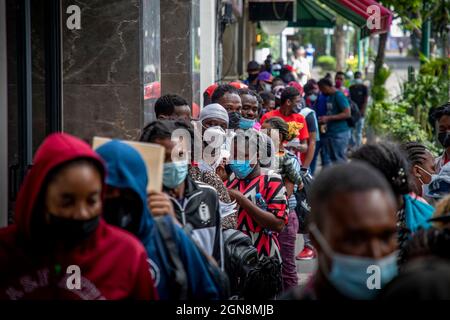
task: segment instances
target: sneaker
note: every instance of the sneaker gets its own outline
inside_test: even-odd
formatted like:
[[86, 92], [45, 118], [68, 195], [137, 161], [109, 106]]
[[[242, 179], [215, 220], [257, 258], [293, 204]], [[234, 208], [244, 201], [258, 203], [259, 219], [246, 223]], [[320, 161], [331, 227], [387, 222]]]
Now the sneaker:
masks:
[[301, 252], [297, 255], [296, 259], [299, 260], [310, 260], [315, 258], [316, 256], [315, 251], [314, 249], [307, 246], [305, 246]]

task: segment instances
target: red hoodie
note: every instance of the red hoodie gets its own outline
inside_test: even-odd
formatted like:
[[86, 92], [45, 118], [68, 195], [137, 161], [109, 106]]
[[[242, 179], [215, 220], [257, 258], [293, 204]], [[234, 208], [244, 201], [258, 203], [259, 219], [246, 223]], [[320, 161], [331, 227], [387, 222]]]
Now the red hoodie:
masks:
[[[85, 300], [100, 299], [157, 299], [157, 293], [149, 269], [146, 252], [140, 242], [131, 235], [100, 220], [98, 227], [90, 236], [71, 249], [51, 249], [39, 245], [37, 239], [33, 239], [30, 232], [32, 215], [44, 213], [34, 210], [37, 200], [46, 177], [52, 169], [66, 162], [80, 158], [90, 158], [100, 166], [104, 177], [104, 168], [102, 160], [85, 142], [66, 134], [53, 134], [46, 139], [36, 153], [33, 166], [27, 175], [18, 195], [15, 214], [16, 224], [0, 229], [0, 299], [81, 299]], [[81, 289], [72, 288], [79, 269]]]

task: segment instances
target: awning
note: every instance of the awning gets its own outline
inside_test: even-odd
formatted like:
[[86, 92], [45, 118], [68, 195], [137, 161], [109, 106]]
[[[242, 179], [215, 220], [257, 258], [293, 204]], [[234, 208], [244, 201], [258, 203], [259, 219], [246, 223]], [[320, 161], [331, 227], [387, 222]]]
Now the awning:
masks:
[[297, 17], [295, 22], [289, 22], [288, 27], [310, 27], [329, 28], [333, 28], [335, 25], [335, 21], [336, 19], [334, 15], [319, 5], [316, 1], [312, 0], [297, 0]]
[[[392, 13], [387, 9], [377, 2], [373, 0], [318, 0], [333, 10], [337, 13], [353, 23], [361, 29], [361, 38], [366, 37], [372, 34], [383, 33], [388, 32], [392, 21]], [[373, 13], [369, 10], [368, 14], [368, 7], [375, 5], [380, 9], [380, 28], [369, 29], [367, 26], [367, 22], [369, 18]]]

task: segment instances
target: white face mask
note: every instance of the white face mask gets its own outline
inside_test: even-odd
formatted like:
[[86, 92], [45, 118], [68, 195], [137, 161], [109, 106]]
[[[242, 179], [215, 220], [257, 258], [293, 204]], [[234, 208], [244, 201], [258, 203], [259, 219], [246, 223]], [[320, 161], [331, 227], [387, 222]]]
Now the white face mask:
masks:
[[422, 196], [428, 196], [429, 194], [429, 187], [431, 183], [435, 180], [438, 175], [436, 174], [432, 174], [423, 168], [417, 165], [415, 166], [430, 176], [430, 182], [429, 184], [425, 184], [422, 179], [421, 177], [417, 177], [422, 184]]

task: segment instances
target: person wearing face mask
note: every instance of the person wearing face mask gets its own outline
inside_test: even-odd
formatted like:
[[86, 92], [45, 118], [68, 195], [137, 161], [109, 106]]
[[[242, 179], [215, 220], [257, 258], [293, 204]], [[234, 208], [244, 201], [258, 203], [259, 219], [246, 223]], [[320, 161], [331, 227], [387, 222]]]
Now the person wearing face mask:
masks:
[[413, 187], [413, 193], [423, 198], [427, 196], [428, 191], [428, 187], [431, 182], [433, 177], [435, 174], [434, 164], [434, 160], [433, 156], [429, 150], [422, 144], [417, 142], [409, 142], [402, 145], [402, 149], [403, 149], [405, 153], [410, 166], [410, 175], [412, 179]]
[[335, 88], [332, 84], [330, 80], [324, 78], [319, 81], [318, 84], [320, 90], [326, 97], [326, 115], [319, 115], [318, 120], [321, 127], [321, 141], [323, 158], [330, 159], [322, 166], [326, 166], [332, 163], [346, 162], [347, 158], [347, 151], [351, 135], [351, 131], [347, 121], [351, 116], [351, 112], [349, 100], [345, 97], [343, 93]]
[[261, 92], [260, 95], [263, 101], [262, 106], [259, 111], [259, 118], [260, 118], [265, 114], [275, 109], [275, 96], [270, 92]]
[[[174, 211], [170, 200], [164, 193], [152, 192], [147, 198], [147, 170], [144, 162], [140, 155], [134, 148], [119, 141], [113, 141], [99, 147], [96, 152], [105, 160], [108, 170], [108, 175], [106, 181], [107, 185], [103, 216], [106, 221], [135, 235], [142, 243], [146, 249], [149, 259], [150, 266], [155, 279], [159, 279], [156, 284], [161, 300], [198, 299], [203, 299], [207, 300], [220, 298], [220, 293], [209, 273], [206, 266], [206, 258], [202, 256], [192, 241], [174, 221]], [[176, 282], [176, 274], [168, 261], [176, 259], [168, 248], [165, 234], [161, 233], [161, 227], [158, 223], [163, 225], [179, 254], [179, 258], [187, 279], [183, 290], [179, 289], [180, 284]], [[163, 215], [162, 220], [157, 221], [152, 215]]]
[[381, 172], [389, 183], [396, 198], [397, 204], [398, 231], [399, 255], [399, 262], [403, 264], [404, 247], [409, 238], [416, 232], [421, 229], [427, 229], [431, 226], [428, 221], [432, 216], [434, 212], [434, 208], [423, 201], [419, 199], [415, 195], [411, 195], [411, 187], [409, 170], [409, 166], [405, 155], [397, 144], [389, 142], [382, 142], [375, 144], [365, 144], [353, 153], [351, 157], [351, 161], [364, 161]]
[[[57, 133], [47, 137], [37, 151], [33, 163], [22, 185], [18, 196], [15, 214], [16, 223], [0, 230], [0, 300], [7, 299], [16, 300], [21, 299], [78, 300], [157, 299], [157, 294], [147, 261], [147, 255], [141, 243], [130, 234], [108, 224], [101, 218], [103, 198], [104, 179], [106, 172], [101, 158], [84, 142], [70, 135]], [[70, 266], [77, 266], [80, 280], [78, 284], [67, 277], [74, 275], [74, 271], [68, 271]]]
[[435, 168], [438, 173], [444, 165], [450, 162], [450, 101], [435, 110], [432, 116], [434, 122], [437, 129], [437, 139], [440, 143], [444, 149], [444, 151], [442, 155], [436, 159]]
[[[299, 104], [298, 113], [304, 116], [307, 126], [309, 135], [308, 142], [308, 149], [306, 153], [302, 153], [301, 156], [302, 167], [309, 169], [312, 163], [314, 158], [317, 141], [319, 141], [319, 128], [316, 113], [312, 107], [312, 103], [311, 99], [315, 101], [317, 98], [318, 88], [317, 86], [312, 86], [310, 81], [310, 84], [307, 83], [301, 92], [305, 92], [305, 99], [303, 99], [301, 104]], [[311, 90], [306, 93], [306, 89]], [[306, 100], [308, 100], [309, 105], [307, 104]]]
[[181, 225], [188, 230], [192, 230], [192, 237], [207, 255], [212, 256], [222, 267], [223, 263], [222, 252], [223, 246], [221, 232], [221, 222], [219, 198], [215, 189], [208, 185], [194, 180], [188, 175], [189, 167], [187, 154], [191, 147], [172, 140], [172, 133], [178, 129], [183, 129], [189, 134], [192, 140], [193, 133], [191, 126], [184, 122], [168, 121], [155, 121], [145, 127], [141, 136], [141, 141], [158, 144], [165, 148], [165, 159], [163, 175], [163, 192], [168, 195], [173, 205], [176, 218]]
[[[219, 144], [223, 141], [225, 145], [216, 147], [211, 159], [203, 157], [196, 163], [194, 161], [189, 168], [189, 176], [195, 181], [199, 181], [209, 185], [216, 189], [219, 199], [221, 205], [222, 226], [225, 229], [235, 229], [237, 224], [236, 212], [229, 214], [232, 202], [227, 190], [224, 185], [223, 182], [216, 172], [217, 169], [222, 162], [224, 157], [229, 153], [226, 149], [227, 139], [230, 139], [226, 132], [229, 120], [226, 110], [220, 104], [211, 104], [202, 109], [200, 116], [200, 122], [202, 126], [204, 149], [217, 140]], [[228, 209], [223, 211], [222, 208]], [[215, 151], [218, 153], [216, 157]]]
[[243, 82], [252, 90], [258, 90], [258, 86], [259, 82], [258, 80], [258, 76], [260, 72], [260, 64], [255, 61], [250, 61], [247, 66], [247, 68], [248, 78]]
[[242, 102], [241, 117], [239, 125], [239, 129], [246, 130], [252, 128], [256, 130], [261, 130], [261, 124], [257, 122], [258, 116], [258, 112], [259, 106], [257, 94], [253, 91], [248, 89], [242, 89], [238, 91]]
[[[246, 131], [238, 131], [233, 141], [233, 151], [229, 163], [229, 167], [234, 174], [230, 178], [226, 183], [230, 196], [236, 201], [239, 206], [238, 217], [238, 225], [237, 229], [249, 235], [260, 256], [274, 257], [281, 261], [279, 245], [277, 237], [287, 223], [287, 194], [280, 175], [269, 174], [263, 175], [261, 172], [259, 154], [265, 153], [263, 148], [267, 147], [266, 140], [257, 137], [261, 134], [256, 131], [251, 129]], [[256, 195], [260, 194], [265, 204], [264, 206], [257, 204]]]
[[354, 147], [359, 147], [362, 143], [364, 125], [368, 99], [369, 95], [369, 90], [367, 86], [363, 83], [362, 74], [360, 71], [356, 71], [354, 77], [354, 83], [350, 86], [349, 91], [351, 101], [355, 102], [358, 107], [361, 116], [355, 124], [352, 135], [352, 139]]
[[262, 117], [260, 121], [261, 125], [268, 119], [274, 117], [278, 117], [283, 119], [286, 123], [295, 122], [300, 126], [299, 134], [298, 138], [293, 140], [289, 145], [288, 148], [295, 153], [300, 161], [302, 153], [306, 153], [308, 149], [307, 141], [309, 137], [308, 127], [304, 116], [295, 112], [301, 102], [302, 98], [299, 92], [296, 88], [292, 87], [287, 87], [283, 92], [280, 99], [281, 104], [280, 108], [267, 113]]
[[257, 79], [258, 81], [258, 83], [255, 91], [260, 92], [271, 92], [272, 88], [272, 83], [273, 77], [271, 73], [267, 71], [264, 71], [259, 74]]
[[[314, 181], [311, 193], [311, 219], [309, 227], [314, 245], [317, 250], [318, 260], [318, 269], [305, 288], [297, 287], [281, 299], [316, 300], [341, 300], [345, 299], [362, 300], [373, 300], [381, 291], [397, 274], [397, 253], [396, 202], [391, 190], [385, 178], [378, 171], [363, 163], [337, 164], [337, 165], [325, 168]], [[377, 266], [379, 271], [378, 286], [374, 286], [373, 273], [368, 272], [370, 266]]]
[[335, 77], [335, 88], [339, 91], [343, 93], [346, 97], [349, 97], [349, 90], [344, 86], [345, 80], [345, 73], [341, 71], [337, 71]]

